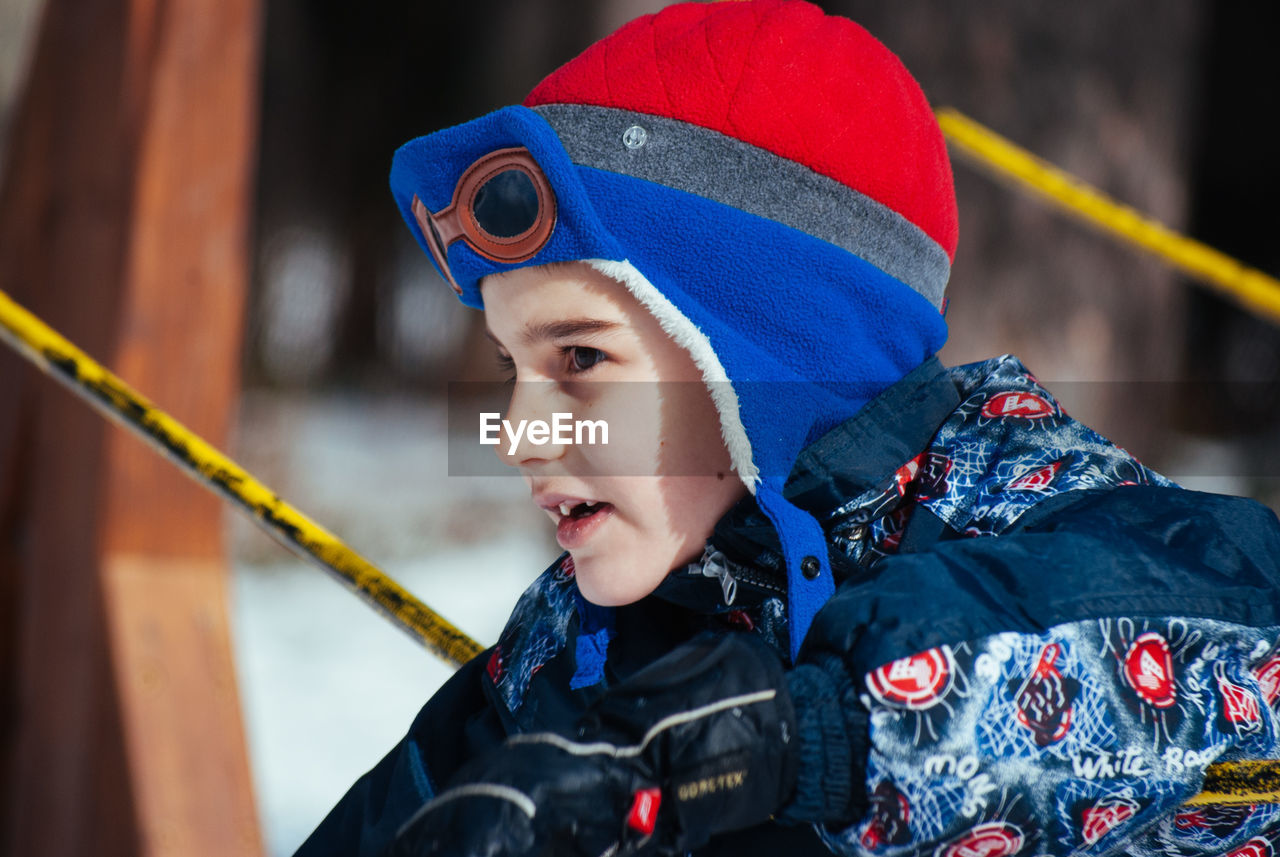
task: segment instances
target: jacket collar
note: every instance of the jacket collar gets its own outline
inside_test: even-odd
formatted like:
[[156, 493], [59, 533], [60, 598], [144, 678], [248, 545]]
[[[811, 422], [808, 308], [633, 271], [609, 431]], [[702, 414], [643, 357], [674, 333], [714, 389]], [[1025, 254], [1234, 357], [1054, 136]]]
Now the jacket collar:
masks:
[[959, 393], [947, 370], [935, 355], [868, 403], [854, 416], [830, 431], [801, 452], [785, 486], [785, 497], [823, 521], [852, 498], [878, 485], [924, 449], [940, 426], [961, 402]]

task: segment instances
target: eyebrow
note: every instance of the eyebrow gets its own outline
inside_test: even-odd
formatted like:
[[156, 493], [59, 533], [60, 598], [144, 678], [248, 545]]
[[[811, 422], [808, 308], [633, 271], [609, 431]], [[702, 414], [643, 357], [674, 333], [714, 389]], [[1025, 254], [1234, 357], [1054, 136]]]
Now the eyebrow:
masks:
[[[528, 346], [541, 341], [566, 339], [593, 333], [605, 332], [621, 327], [620, 322], [589, 318], [579, 318], [550, 321], [526, 325], [521, 333], [521, 340]], [[486, 326], [485, 335], [497, 344], [501, 344]]]

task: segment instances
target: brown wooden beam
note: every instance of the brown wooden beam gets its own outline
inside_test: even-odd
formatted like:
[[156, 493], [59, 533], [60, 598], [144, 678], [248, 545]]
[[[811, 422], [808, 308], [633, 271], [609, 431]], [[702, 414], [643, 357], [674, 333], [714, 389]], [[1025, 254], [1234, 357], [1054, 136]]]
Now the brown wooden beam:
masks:
[[[0, 549], [0, 590], [15, 594], [16, 630], [0, 673], [8, 709], [0, 713], [6, 788], [0, 794], [0, 852], [16, 855], [224, 855], [261, 853], [227, 626], [221, 510], [216, 502], [161, 460], [7, 354], [0, 358]], [[258, 0], [48, 0], [27, 92], [14, 129], [0, 204], [0, 286], [199, 433], [220, 445], [225, 438], [238, 387], [241, 320], [248, 271], [247, 234], [257, 86]]]

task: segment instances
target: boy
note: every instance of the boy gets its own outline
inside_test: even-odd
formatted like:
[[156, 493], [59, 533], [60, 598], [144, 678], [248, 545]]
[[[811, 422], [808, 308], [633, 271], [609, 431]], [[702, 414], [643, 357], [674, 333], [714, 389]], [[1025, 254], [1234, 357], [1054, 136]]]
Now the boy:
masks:
[[878, 854], [1269, 853], [1280, 828], [1280, 806], [1181, 808], [1213, 760], [1280, 757], [1275, 705], [1280, 702], [1280, 526], [1257, 503], [1182, 491], [1067, 415], [1013, 357], [947, 370], [933, 356], [945, 338], [942, 299], [957, 230], [946, 148], [922, 92], [894, 56], [857, 26], [799, 0], [677, 5], [631, 23], [552, 74], [520, 105], [411, 142], [396, 153], [391, 186], [411, 229], [465, 304], [485, 309], [489, 332], [516, 379], [508, 420], [584, 414], [632, 429], [619, 449], [524, 441], [511, 454], [567, 551], [523, 596], [496, 647], [463, 668], [424, 708], [404, 741], [350, 790], [299, 854], [611, 854], [617, 852]]

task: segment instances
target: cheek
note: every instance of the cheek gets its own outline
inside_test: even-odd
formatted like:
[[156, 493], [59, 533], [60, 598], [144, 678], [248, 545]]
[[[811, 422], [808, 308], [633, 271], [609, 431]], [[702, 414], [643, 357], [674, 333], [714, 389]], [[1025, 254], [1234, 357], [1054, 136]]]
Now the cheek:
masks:
[[602, 394], [578, 409], [588, 419], [604, 421], [608, 427], [609, 443], [579, 448], [591, 459], [592, 475], [606, 477], [626, 477], [653, 476], [660, 472], [663, 434], [661, 400], [658, 394], [659, 387], [656, 383], [609, 382], [604, 385]]
[[[680, 544], [685, 557], [682, 562], [691, 561], [700, 555], [703, 544], [710, 535], [716, 523], [747, 491], [735, 474], [727, 471], [727, 461], [723, 478], [712, 476], [668, 477], [662, 480], [665, 486], [664, 503], [671, 521], [670, 531], [674, 540]], [[687, 556], [691, 552], [695, 555]]]
[[730, 467], [730, 458], [722, 440], [718, 415], [702, 382], [616, 383], [582, 409], [583, 415], [606, 420], [611, 428], [607, 446], [578, 447], [569, 469], [578, 469], [617, 509], [605, 535], [574, 554], [580, 591], [590, 601], [607, 607], [630, 603], [649, 595], [672, 569], [699, 558], [716, 522], [747, 491]]
[[[729, 471], [731, 460], [722, 436], [719, 415], [706, 387], [700, 382], [695, 382], [664, 385], [664, 419], [660, 427], [661, 443], [662, 472], [666, 474], [713, 478], [723, 474], [728, 480], [734, 477]], [[713, 497], [719, 494], [714, 485], [704, 484], [684, 489]]]
[[604, 606], [615, 606], [638, 601], [653, 591], [672, 569], [699, 557], [713, 520], [704, 527], [690, 519], [690, 512], [696, 508], [695, 496], [677, 496], [669, 488], [669, 480], [646, 476], [611, 480], [608, 491], [617, 509], [601, 539], [572, 554], [577, 570], [577, 584], [586, 600]]
[[622, 382], [604, 383], [599, 394], [579, 403], [573, 410], [575, 419], [604, 420], [608, 427], [609, 444], [581, 448], [591, 457], [593, 476], [704, 476], [729, 475], [730, 458], [721, 434], [719, 416], [703, 382]]
[[650, 594], [673, 569], [699, 558], [716, 522], [746, 491], [730, 473], [723, 481], [712, 477], [647, 477], [618, 481], [631, 484], [622, 488], [615, 484], [613, 496], [625, 495], [608, 537], [574, 555], [580, 591], [589, 601], [604, 606], [615, 606], [635, 602]]

